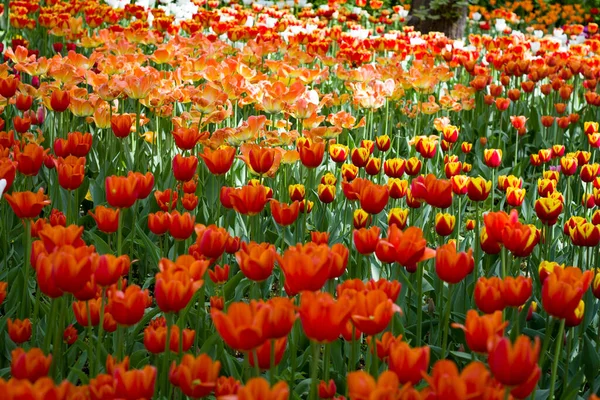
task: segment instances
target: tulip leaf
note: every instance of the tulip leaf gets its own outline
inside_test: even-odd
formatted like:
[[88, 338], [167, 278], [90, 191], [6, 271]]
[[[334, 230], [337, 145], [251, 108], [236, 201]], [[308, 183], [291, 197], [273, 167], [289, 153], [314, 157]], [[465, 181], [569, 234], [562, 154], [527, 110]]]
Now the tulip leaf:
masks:
[[138, 224], [135, 228], [137, 232], [138, 237], [142, 240], [144, 247], [144, 252], [150, 256], [154, 265], [158, 265], [160, 259], [159, 248], [155, 243], [151, 241], [145, 232], [141, 229]]
[[[579, 370], [577, 374], [573, 378], [573, 376], [569, 377], [568, 381], [568, 385], [563, 389], [561, 395], [560, 399], [574, 399], [579, 391], [583, 384], [583, 380], [585, 372]], [[556, 384], [558, 388], [562, 380], [557, 378]], [[563, 374], [568, 374], [568, 371], [564, 371]], [[596, 352], [592, 350], [594, 353]]]
[[243, 273], [239, 270], [236, 275], [229, 279], [227, 283], [224, 286], [224, 295], [226, 299], [231, 299], [231, 298], [236, 290], [238, 285], [240, 282], [244, 277]]
[[583, 371], [588, 381], [593, 382], [597, 375], [600, 368], [600, 358], [598, 354], [590, 340], [587, 335], [583, 335], [584, 342], [582, 355], [583, 359]]
[[99, 254], [112, 254], [114, 251], [100, 236], [93, 231], [88, 230], [84, 230], [83, 235], [85, 241], [94, 245], [96, 250]]

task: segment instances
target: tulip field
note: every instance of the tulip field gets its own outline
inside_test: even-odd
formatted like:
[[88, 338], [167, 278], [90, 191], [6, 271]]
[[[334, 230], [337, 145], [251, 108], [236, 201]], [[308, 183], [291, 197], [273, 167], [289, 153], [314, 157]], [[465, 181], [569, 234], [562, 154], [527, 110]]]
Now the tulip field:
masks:
[[123, 1], [6, 0], [0, 10], [0, 400], [214, 399], [267, 400], [325, 399], [376, 400], [599, 399], [600, 388], [600, 56], [599, 10], [582, 4], [564, 5], [539, 1], [489, 2], [467, 7], [464, 37], [418, 32], [409, 24], [410, 4], [375, 0], [251, 2], [207, 0]]

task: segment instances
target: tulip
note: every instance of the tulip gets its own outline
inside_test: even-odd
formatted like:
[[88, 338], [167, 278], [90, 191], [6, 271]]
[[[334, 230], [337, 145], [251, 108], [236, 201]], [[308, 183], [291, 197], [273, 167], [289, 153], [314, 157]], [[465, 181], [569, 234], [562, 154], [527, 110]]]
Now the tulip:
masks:
[[469, 274], [474, 270], [474, 260], [472, 254], [472, 249], [469, 249], [468, 252], [457, 252], [455, 243], [450, 243], [441, 246], [437, 249], [435, 259], [435, 266], [438, 277], [443, 281], [451, 284], [455, 284], [460, 282]]
[[577, 267], [569, 267], [565, 268], [555, 268], [544, 281], [542, 289], [542, 303], [545, 311], [550, 315], [554, 317], [563, 319], [568, 318], [574, 313], [593, 279], [593, 272], [590, 270], [583, 272]]
[[408, 343], [401, 341], [397, 341], [391, 346], [388, 363], [390, 371], [395, 373], [402, 384], [410, 383], [414, 386], [421, 381], [429, 366], [430, 354], [430, 349], [428, 346], [411, 348]]
[[99, 205], [95, 209], [93, 214], [92, 211], [88, 211], [88, 213], [96, 222], [98, 229], [99, 230], [106, 233], [115, 233], [118, 229], [118, 225], [120, 209], [113, 209]]
[[466, 343], [471, 351], [482, 353], [487, 353], [487, 346], [489, 341], [503, 336], [504, 330], [509, 322], [503, 322], [502, 311], [496, 311], [492, 313], [481, 316], [474, 310], [468, 310], [466, 318], [465, 325], [456, 324], [452, 324], [452, 327], [462, 329], [465, 333]]
[[185, 354], [182, 359], [180, 364], [172, 366], [169, 375], [170, 380], [173, 385], [179, 387], [184, 395], [195, 398], [201, 398], [209, 395], [217, 388], [217, 381], [221, 365], [219, 361], [213, 361], [208, 355], [202, 354], [196, 357], [189, 354]]
[[379, 240], [380, 228], [374, 226], [369, 229], [363, 228], [356, 230], [354, 230], [353, 235], [354, 243], [358, 252], [364, 255], [369, 255], [376, 251], [375, 250]]
[[31, 338], [32, 332], [32, 325], [30, 320], [28, 319], [21, 320], [17, 319], [7, 318], [7, 326], [8, 334], [10, 338], [15, 344], [19, 344], [27, 342]]
[[119, 208], [129, 208], [134, 204], [138, 197], [138, 185], [136, 177], [132, 175], [127, 177], [115, 176], [110, 176], [105, 179], [106, 200], [112, 207]]
[[498, 310], [502, 311], [507, 306], [503, 297], [504, 291], [504, 283], [500, 278], [496, 277], [487, 278], [482, 277], [476, 282], [474, 294], [475, 303], [480, 310], [487, 314], [491, 314]]
[[236, 252], [235, 256], [241, 271], [249, 279], [257, 282], [261, 282], [267, 279], [271, 274], [274, 267], [276, 252], [274, 246], [268, 243], [262, 243], [260, 244], [253, 242], [248, 243], [242, 242], [240, 251]]
[[147, 290], [142, 290], [138, 285], [130, 285], [124, 290], [115, 290], [111, 291], [108, 299], [107, 310], [114, 318], [117, 323], [122, 325], [129, 326], [134, 325], [142, 319], [145, 310], [150, 300]]
[[519, 307], [525, 304], [532, 294], [532, 279], [521, 276], [515, 277], [508, 276], [504, 279], [504, 283], [502, 287], [504, 300], [507, 306], [515, 307]]
[[17, 348], [11, 351], [11, 357], [10, 372], [12, 377], [16, 379], [25, 379], [33, 383], [43, 377], [47, 376], [52, 359], [52, 355], [45, 356], [40, 348], [32, 348], [27, 351], [21, 348]]
[[352, 311], [352, 303], [349, 297], [343, 296], [336, 301], [329, 293], [304, 291], [301, 295], [300, 306], [298, 310], [299, 315], [305, 335], [310, 339], [320, 343], [329, 343], [337, 340], [350, 316]]
[[128, 400], [144, 398], [148, 399], [153, 398], [154, 394], [156, 377], [156, 368], [147, 364], [143, 369], [135, 370], [126, 370], [119, 368], [114, 371], [115, 391], [121, 397]]
[[284, 287], [288, 295], [292, 296], [304, 290], [320, 290], [328, 279], [331, 266], [332, 260], [328, 246], [324, 244], [318, 245], [314, 243], [308, 243], [303, 246], [299, 244], [286, 250], [282, 256], [276, 254], [276, 259], [285, 277]]
[[527, 336], [520, 335], [512, 345], [509, 338], [503, 337], [489, 343], [488, 346], [489, 351], [488, 362], [491, 371], [496, 379], [504, 385], [513, 387], [525, 383], [537, 366], [538, 358], [540, 350], [540, 344], [539, 337], [536, 337], [533, 343]]
[[400, 312], [400, 307], [393, 302], [383, 290], [371, 290], [365, 293], [359, 291], [354, 298], [354, 307], [351, 315], [351, 319], [356, 328], [368, 335], [375, 335], [380, 333], [387, 327], [395, 312]]
[[211, 308], [211, 316], [216, 329], [227, 345], [236, 350], [247, 352], [256, 348], [262, 344], [265, 339], [263, 329], [264, 324], [268, 316], [269, 311], [268, 307], [260, 307], [257, 302], [251, 300], [250, 304], [239, 302], [233, 303], [228, 306], [226, 313]]

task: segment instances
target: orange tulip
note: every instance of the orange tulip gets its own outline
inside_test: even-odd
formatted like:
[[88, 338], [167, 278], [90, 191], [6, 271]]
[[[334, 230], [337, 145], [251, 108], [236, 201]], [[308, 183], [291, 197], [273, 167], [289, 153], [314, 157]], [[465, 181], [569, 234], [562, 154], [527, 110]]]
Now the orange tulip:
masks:
[[96, 222], [98, 229], [99, 230], [106, 233], [115, 233], [118, 229], [118, 224], [120, 209], [113, 209], [99, 205], [95, 209], [93, 214], [92, 211], [88, 211], [88, 213]]
[[298, 201], [293, 201], [291, 205], [285, 203], [281, 203], [276, 200], [270, 200], [270, 204], [271, 212], [276, 223], [281, 226], [288, 226], [294, 223], [298, 217], [300, 204]]
[[197, 235], [196, 243], [199, 254], [209, 259], [218, 259], [226, 249], [227, 242], [230, 237], [229, 233], [223, 228], [218, 227], [215, 225], [210, 225], [207, 227], [198, 223], [194, 228]]
[[14, 154], [14, 161], [17, 161], [16, 168], [22, 174], [28, 176], [33, 176], [37, 175], [46, 157], [48, 150], [35, 143], [28, 143], [23, 146], [22, 149], [17, 145], [13, 146]]
[[467, 345], [471, 351], [482, 353], [486, 353], [488, 349], [487, 346], [489, 341], [495, 337], [499, 337], [503, 336], [504, 330], [509, 322], [503, 322], [502, 317], [502, 312], [498, 310], [492, 313], [481, 316], [474, 310], [468, 310], [464, 325], [454, 323], [451, 327], [462, 329], [465, 333], [465, 337]]
[[534, 248], [540, 242], [540, 233], [533, 225], [527, 225], [517, 222], [514, 224], [506, 225], [502, 233], [502, 242], [507, 249], [516, 257], [527, 257], [532, 253]]
[[179, 154], [178, 154], [173, 158], [172, 165], [173, 175], [177, 181], [183, 182], [188, 181], [192, 179], [196, 173], [198, 164], [198, 160], [196, 156], [185, 157]]
[[202, 138], [203, 134], [199, 132], [197, 127], [192, 127], [188, 128], [176, 126], [172, 134], [176, 145], [179, 149], [184, 150], [192, 150], [196, 145]]
[[268, 243], [262, 243], [260, 244], [253, 242], [248, 243], [242, 242], [240, 250], [235, 255], [241, 271], [248, 279], [258, 282], [266, 280], [271, 274], [274, 267], [276, 251], [274, 246]]
[[430, 354], [430, 350], [428, 346], [411, 348], [408, 343], [401, 341], [397, 341], [391, 346], [388, 363], [389, 365], [389, 370], [395, 373], [401, 384], [410, 383], [414, 385], [421, 381], [429, 366]]
[[288, 400], [289, 396], [289, 389], [287, 383], [284, 381], [280, 381], [271, 387], [266, 379], [259, 377], [248, 380], [245, 386], [240, 387], [237, 393], [237, 400]]
[[203, 153], [199, 154], [205, 163], [210, 172], [214, 175], [221, 175], [227, 173], [230, 169], [234, 161], [236, 150], [234, 147], [225, 146], [213, 151], [208, 147], [204, 147]]
[[512, 345], [509, 338], [503, 337], [489, 343], [488, 348], [489, 353], [488, 358], [488, 365], [495, 378], [501, 383], [507, 386], [517, 386], [522, 384], [526, 381], [537, 366], [538, 358], [540, 350], [540, 340], [537, 336], [532, 344], [528, 336], [520, 335]]
[[47, 376], [52, 359], [52, 355], [45, 356], [40, 348], [32, 348], [27, 351], [21, 348], [17, 348], [11, 351], [11, 363], [10, 368], [11, 376], [16, 379], [25, 379], [33, 383], [34, 382], [43, 377]]
[[137, 181], [137, 198], [140, 200], [144, 199], [148, 197], [152, 191], [154, 186], [154, 175], [150, 172], [146, 172], [144, 175], [140, 172], [136, 172], [128, 171], [128, 177], [133, 176]]
[[388, 202], [389, 198], [389, 191], [386, 185], [379, 185], [370, 183], [363, 187], [358, 195], [362, 209], [370, 214], [374, 215], [380, 213], [384, 209]]
[[548, 314], [556, 318], [568, 318], [576, 309], [590, 285], [593, 278], [593, 271], [590, 270], [583, 272], [577, 267], [569, 267], [565, 268], [555, 268], [544, 281], [542, 289], [542, 303], [545, 310]]
[[[164, 317], [158, 317], [151, 321], [148, 327], [144, 328], [144, 336], [143, 340], [144, 346], [148, 351], [154, 354], [157, 354], [165, 352], [166, 346], [166, 334], [167, 332], [166, 321]], [[170, 328], [170, 333], [169, 350], [173, 352], [179, 352], [180, 346], [180, 339], [182, 337], [181, 350], [185, 352], [189, 350], [193, 344], [195, 336], [195, 331], [189, 329], [185, 329], [181, 332], [179, 327], [173, 324]]]
[[409, 385], [399, 389], [400, 385], [399, 377], [393, 371], [386, 371], [381, 374], [377, 381], [365, 371], [357, 371], [349, 373], [347, 377], [348, 387], [348, 399], [355, 400], [384, 399], [420, 399], [418, 392]]
[[374, 226], [369, 229], [363, 228], [356, 230], [354, 230], [353, 235], [354, 242], [356, 249], [359, 253], [365, 255], [369, 255], [376, 251], [375, 250], [379, 241], [380, 229], [379, 227]]
[[310, 339], [322, 343], [329, 343], [338, 339], [351, 315], [352, 309], [352, 302], [348, 296], [342, 296], [336, 301], [329, 293], [304, 291], [301, 295], [300, 305], [298, 310], [300, 318], [305, 335]]
[[435, 257], [435, 251], [426, 247], [426, 241], [423, 237], [423, 233], [421, 229], [417, 227], [409, 227], [403, 232], [395, 225], [391, 225], [388, 230], [388, 237], [380, 240], [376, 248], [376, 256], [380, 261], [388, 263], [397, 262], [402, 265], [410, 272], [415, 272], [417, 267], [416, 263]]
[[7, 318], [7, 327], [8, 333], [10, 338], [14, 343], [19, 344], [26, 342], [31, 338], [32, 332], [32, 325], [30, 320], [28, 319], [21, 320], [17, 319]]
[[[166, 233], [169, 229], [170, 223], [170, 214], [166, 212], [160, 211], [156, 213], [148, 213], [148, 227], [150, 231], [156, 235], [162, 235]], [[98, 209], [99, 205], [96, 209]]]
[[37, 217], [45, 206], [49, 205], [50, 201], [44, 193], [44, 189], [39, 189], [39, 191], [35, 193], [27, 191], [28, 192], [14, 192], [11, 194], [4, 194], [4, 196], [18, 218], [25, 219], [31, 219]]
[[252, 216], [259, 214], [264, 208], [268, 200], [267, 195], [267, 190], [263, 185], [253, 186], [247, 185], [240, 188], [233, 189], [230, 193], [230, 198], [233, 208], [240, 214]]
[[153, 398], [156, 378], [156, 368], [147, 364], [143, 369], [137, 370], [129, 370], [127, 371], [121, 368], [117, 368], [114, 373], [115, 387], [115, 393], [124, 398], [129, 399], [140, 399], [142, 398], [149, 399]]
[[106, 177], [105, 182], [106, 201], [113, 207], [118, 208], [129, 208], [134, 204], [138, 197], [138, 186], [137, 179], [132, 175], [127, 177], [113, 176]]
[[304, 245], [299, 244], [286, 250], [282, 256], [277, 254], [276, 258], [285, 278], [284, 287], [288, 296], [293, 296], [302, 291], [307, 290], [314, 291], [319, 290], [323, 287], [329, 276], [332, 260], [329, 247], [324, 244], [318, 245], [312, 242]]
[[156, 274], [156, 281], [154, 295], [158, 306], [164, 313], [173, 312], [177, 313], [187, 306], [194, 293], [201, 285], [202, 280], [196, 284], [191, 278], [187, 269], [181, 268], [174, 264], [171, 268], [167, 268]]
[[236, 350], [246, 352], [254, 349], [261, 345], [265, 340], [263, 329], [269, 314], [269, 308], [252, 300], [250, 304], [239, 302], [230, 304], [227, 309], [227, 313], [217, 310], [211, 308], [211, 316], [216, 329], [227, 345]]
[[305, 167], [310, 168], [315, 168], [319, 166], [322, 162], [324, 154], [325, 148], [325, 142], [314, 142], [311, 140], [305, 140], [301, 145], [300, 143], [297, 149], [299, 153], [300, 160]]
[[487, 278], [481, 277], [476, 283], [474, 291], [474, 297], [477, 307], [486, 314], [490, 314], [505, 308], [506, 304], [503, 298], [504, 288], [504, 283], [500, 278], [496, 277]]
[[452, 203], [452, 184], [449, 180], [441, 179], [437, 179], [434, 174], [430, 174], [426, 177], [420, 176], [414, 179], [411, 184], [411, 192], [414, 198], [425, 201], [431, 206], [444, 209], [449, 207]]
[[474, 260], [472, 254], [472, 249], [470, 249], [466, 252], [457, 252], [455, 243], [453, 242], [441, 246], [437, 249], [435, 259], [435, 266], [438, 277], [443, 281], [452, 284], [456, 284], [463, 280], [466, 276], [472, 272], [474, 268]]
[[172, 237], [177, 240], [184, 240], [190, 237], [194, 231], [194, 218], [187, 212], [180, 214], [177, 210], [170, 213], [169, 232]]
[[108, 300], [107, 310], [114, 318], [118, 324], [129, 326], [136, 324], [142, 319], [145, 310], [148, 305], [150, 299], [147, 290], [142, 290], [138, 285], [130, 285], [124, 290], [111, 290]]
[[162, 192], [157, 190], [154, 192], [154, 196], [157, 203], [161, 210], [165, 212], [169, 212], [173, 210], [176, 206], [179, 195], [175, 190], [168, 189]]
[[86, 159], [82, 157], [69, 156], [65, 159], [59, 157], [56, 163], [56, 167], [58, 174], [58, 181], [61, 187], [67, 190], [75, 190], [82, 184], [85, 176], [85, 165]]
[[169, 377], [172, 384], [180, 388], [184, 395], [195, 398], [201, 398], [209, 395], [215, 390], [221, 365], [219, 361], [213, 361], [207, 354], [202, 354], [196, 357], [189, 354], [185, 354], [182, 359], [180, 364], [176, 366], [172, 365]]
[[375, 335], [383, 331], [387, 327], [395, 312], [400, 312], [400, 307], [393, 302], [383, 290], [371, 290], [365, 293], [363, 292], [358, 292], [354, 299], [355, 302], [351, 316], [352, 321], [356, 328], [368, 335]]
[[503, 290], [503, 297], [507, 306], [516, 307], [523, 306], [531, 296], [532, 292], [532, 279], [521, 276], [514, 277], [508, 276], [504, 279]]

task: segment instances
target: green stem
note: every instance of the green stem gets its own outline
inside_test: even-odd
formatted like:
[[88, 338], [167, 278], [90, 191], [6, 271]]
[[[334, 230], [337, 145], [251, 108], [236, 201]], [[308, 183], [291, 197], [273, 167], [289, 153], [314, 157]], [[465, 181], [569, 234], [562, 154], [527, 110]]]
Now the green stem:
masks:
[[167, 313], [165, 316], [166, 320], [166, 331], [165, 348], [163, 360], [163, 369], [161, 372], [162, 376], [162, 394], [168, 398], [169, 384], [169, 367], [170, 345], [170, 335], [172, 323], [171, 313]]
[[256, 377], [260, 377], [261, 376], [259, 363], [258, 361], [257, 350], [256, 348], [252, 350], [254, 362], [255, 373]]
[[24, 219], [25, 227], [25, 238], [24, 242], [25, 252], [24, 267], [23, 296], [21, 306], [21, 317], [24, 318], [28, 316], [29, 306], [28, 308], [29, 296], [29, 276], [31, 267], [30, 263], [31, 255], [31, 219]]
[[421, 347], [422, 323], [422, 288], [423, 280], [424, 268], [421, 264], [421, 266], [417, 266], [418, 270], [417, 271], [417, 286], [416, 307], [417, 315], [416, 338], [416, 347]]
[[443, 326], [443, 338], [441, 358], [443, 360], [446, 356], [447, 347], [448, 339], [448, 335], [449, 319], [451, 311], [452, 305], [452, 298], [454, 294], [457, 284], [451, 284], [449, 289], [449, 293], [445, 309], [444, 319]]
[[119, 256], [122, 255], [122, 231], [123, 219], [124, 209], [121, 209], [119, 213], [118, 219], [117, 240], [117, 254], [115, 255]]
[[560, 354], [562, 349], [563, 337], [565, 326], [565, 319], [561, 319], [560, 325], [559, 327], [559, 331], [556, 338], [556, 343], [553, 362], [551, 375], [550, 386], [549, 399], [554, 399], [555, 386], [556, 382], [556, 376], [558, 368], [558, 362], [560, 358]]
[[101, 293], [101, 298], [100, 311], [98, 331], [97, 341], [96, 348], [96, 359], [98, 367], [98, 371], [103, 367], [103, 361], [101, 355], [101, 348], [103, 340], [103, 328], [104, 318], [105, 300], [106, 288], [103, 287]]
[[320, 354], [320, 349], [321, 345], [319, 343], [311, 341], [312, 353], [312, 367], [311, 376], [310, 399], [313, 400], [318, 400], [317, 384], [318, 366]]

